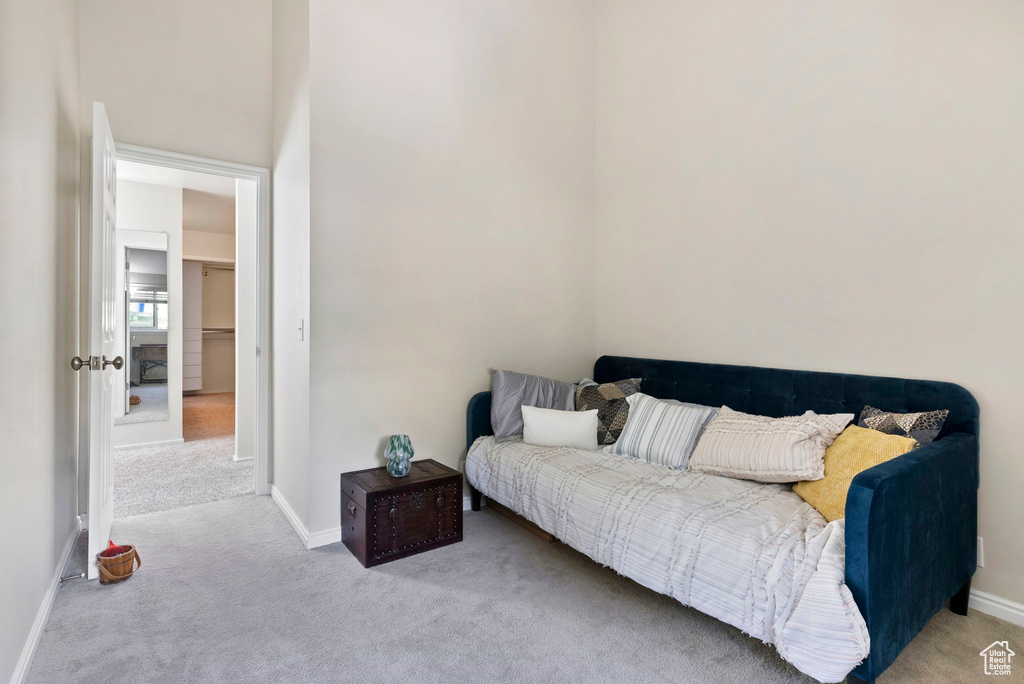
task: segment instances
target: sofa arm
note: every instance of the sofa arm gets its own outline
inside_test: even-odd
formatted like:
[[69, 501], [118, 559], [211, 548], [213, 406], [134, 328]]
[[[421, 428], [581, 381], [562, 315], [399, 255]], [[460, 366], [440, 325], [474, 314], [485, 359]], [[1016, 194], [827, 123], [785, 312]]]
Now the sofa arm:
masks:
[[467, 414], [467, 440], [466, 445], [467, 451], [478, 437], [493, 434], [490, 417], [491, 403], [491, 391], [479, 392], [472, 397], [468, 405]]
[[977, 512], [977, 488], [979, 480], [978, 437], [957, 432], [860, 473], [851, 483], [846, 504], [846, 582], [867, 624], [871, 642], [870, 656], [851, 673], [870, 683], [885, 670], [935, 613], [970, 580], [976, 568]]

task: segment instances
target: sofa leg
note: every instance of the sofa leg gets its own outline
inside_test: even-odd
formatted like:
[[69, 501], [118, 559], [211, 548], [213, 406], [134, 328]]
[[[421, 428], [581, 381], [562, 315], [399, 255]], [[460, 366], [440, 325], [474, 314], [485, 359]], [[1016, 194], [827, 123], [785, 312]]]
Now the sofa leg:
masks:
[[970, 578], [950, 600], [949, 606], [951, 611], [957, 615], [966, 616], [968, 613], [968, 607], [971, 584]]
[[871, 684], [853, 674], [849, 674], [846, 679], [847, 684]]
[[481, 503], [482, 497], [481, 492], [470, 486], [471, 502], [471, 511], [481, 511]]

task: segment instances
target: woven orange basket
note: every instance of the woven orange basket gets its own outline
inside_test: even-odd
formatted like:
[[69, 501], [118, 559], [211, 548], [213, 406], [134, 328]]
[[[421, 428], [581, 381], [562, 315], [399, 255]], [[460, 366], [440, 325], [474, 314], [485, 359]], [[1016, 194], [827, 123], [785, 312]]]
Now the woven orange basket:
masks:
[[141, 559], [133, 545], [121, 545], [128, 550], [123, 553], [113, 556], [107, 557], [97, 554], [97, 561], [100, 577], [100, 583], [104, 585], [122, 582], [132, 576], [135, 570], [141, 567]]

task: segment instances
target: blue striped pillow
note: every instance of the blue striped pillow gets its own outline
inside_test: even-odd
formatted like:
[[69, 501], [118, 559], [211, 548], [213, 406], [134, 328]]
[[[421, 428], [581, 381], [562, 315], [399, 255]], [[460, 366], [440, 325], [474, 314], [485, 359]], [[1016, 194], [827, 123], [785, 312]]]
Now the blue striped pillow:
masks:
[[610, 449], [612, 453], [676, 469], [686, 469], [692, 454], [705, 427], [717, 414], [720, 409], [657, 399], [645, 394], [637, 393], [627, 398], [629, 405], [628, 417], [619, 439]]

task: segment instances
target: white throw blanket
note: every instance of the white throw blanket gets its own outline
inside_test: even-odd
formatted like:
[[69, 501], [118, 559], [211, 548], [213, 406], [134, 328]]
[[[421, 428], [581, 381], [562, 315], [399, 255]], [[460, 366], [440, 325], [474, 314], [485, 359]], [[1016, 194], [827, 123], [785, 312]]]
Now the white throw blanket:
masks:
[[771, 485], [670, 469], [598, 451], [532, 446], [517, 440], [496, 443], [493, 437], [483, 437], [473, 444], [466, 459], [466, 477], [478, 491], [524, 516], [570, 546], [644, 586], [674, 598], [775, 646], [783, 658], [820, 682], [840, 682], [870, 651], [867, 627], [844, 581], [844, 520], [829, 523], [786, 485]]

